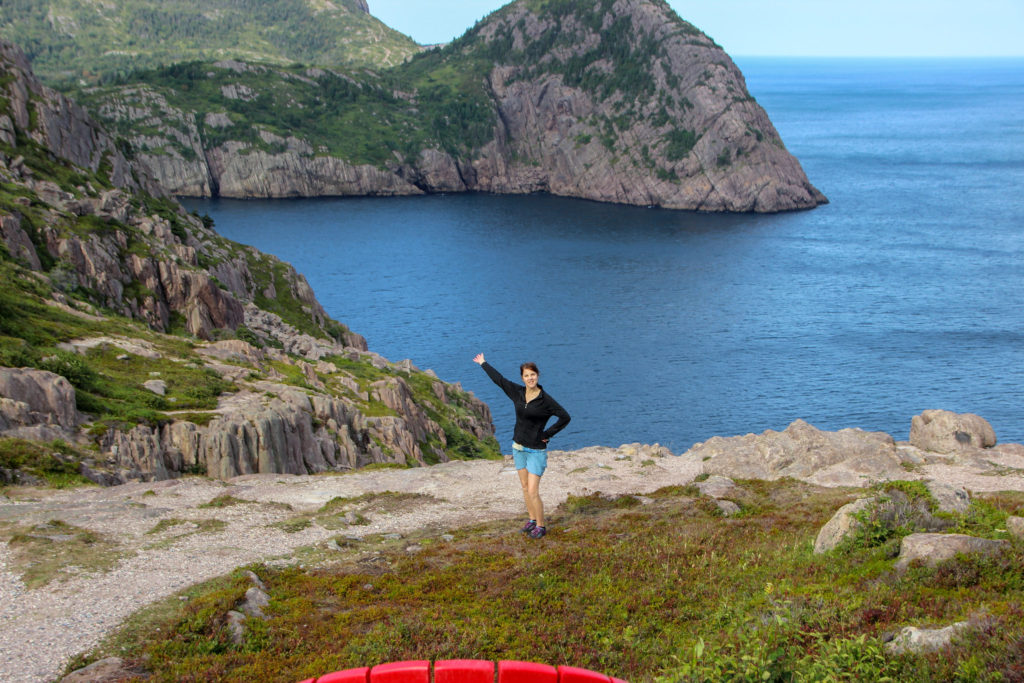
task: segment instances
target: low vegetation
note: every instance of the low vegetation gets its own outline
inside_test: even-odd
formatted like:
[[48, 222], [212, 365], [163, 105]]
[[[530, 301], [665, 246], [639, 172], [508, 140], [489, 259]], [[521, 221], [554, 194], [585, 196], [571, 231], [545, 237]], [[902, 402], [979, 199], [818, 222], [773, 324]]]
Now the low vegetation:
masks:
[[80, 474], [79, 461], [88, 456], [80, 448], [72, 446], [61, 439], [46, 443], [16, 438], [0, 438], [0, 470], [5, 470], [12, 473], [17, 472], [47, 486], [60, 489], [92, 484], [89, 480]]
[[[335, 670], [390, 661], [457, 658], [514, 659], [581, 666], [632, 681], [860, 681], [1019, 680], [1024, 672], [1024, 544], [1015, 539], [1006, 554], [990, 558], [958, 557], [932, 568], [913, 566], [904, 574], [895, 573], [890, 545], [854, 546], [826, 555], [812, 554], [813, 537], [836, 509], [864, 492], [823, 489], [790, 480], [775, 482], [744, 481], [740, 515], [726, 518], [690, 487], [669, 487], [647, 497], [577, 496], [551, 515], [549, 536], [539, 543], [522, 537], [511, 520], [411, 539], [347, 541], [333, 553], [334, 563], [314, 569], [250, 566], [266, 584], [270, 597], [267, 620], [250, 619], [243, 643], [233, 644], [225, 620], [251, 585], [242, 571], [188, 591], [187, 603], [175, 597], [140, 613], [96, 652], [73, 663], [76, 667], [106, 654], [118, 654], [152, 672], [149, 681], [212, 680], [298, 680]], [[906, 625], [938, 627], [969, 618], [973, 628], [944, 652], [893, 656], [884, 649], [884, 638]], [[1024, 512], [1024, 495], [1015, 493], [982, 497], [964, 519], [996, 535], [1000, 517]]]
[[424, 503], [435, 501], [433, 497], [424, 494], [385, 491], [367, 493], [352, 497], [336, 497], [327, 502], [314, 513], [296, 516], [272, 525], [288, 533], [295, 533], [316, 525], [329, 530], [342, 530], [354, 526], [360, 526], [369, 524], [368, 514], [394, 513], [413, 508]]
[[125, 556], [118, 543], [95, 532], [54, 519], [48, 522], [27, 527], [16, 526], [5, 531], [0, 528], [0, 538], [6, 540], [11, 554], [10, 568], [18, 575], [28, 588], [39, 588], [54, 581], [65, 580], [83, 573], [101, 572], [111, 569]]

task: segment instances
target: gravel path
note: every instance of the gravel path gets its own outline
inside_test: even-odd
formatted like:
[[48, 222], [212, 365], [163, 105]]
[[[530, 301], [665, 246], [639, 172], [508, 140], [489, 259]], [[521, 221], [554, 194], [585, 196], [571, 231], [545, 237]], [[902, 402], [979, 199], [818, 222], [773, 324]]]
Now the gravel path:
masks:
[[[296, 548], [322, 543], [341, 534], [359, 536], [387, 533], [405, 534], [424, 528], [444, 530], [472, 523], [505, 518], [517, 525], [522, 514], [522, 497], [515, 472], [497, 461], [452, 462], [427, 468], [370, 470], [335, 476], [248, 475], [225, 482], [196, 478], [67, 491], [8, 489], [11, 498], [0, 498], [0, 524], [25, 526], [57, 519], [119, 541], [125, 557], [109, 572], [78, 574], [37, 589], [28, 589], [12, 571], [12, 553], [6, 543], [0, 544], [0, 682], [31, 683], [54, 680], [72, 656], [90, 649], [138, 609], [196, 583], [228, 573], [238, 566], [258, 561], [289, 563]], [[541, 491], [549, 514], [569, 495], [647, 493], [662, 487], [690, 483], [701, 471], [701, 463], [690, 457], [668, 457], [665, 449], [634, 444], [617, 449], [594, 447], [572, 452], [553, 452]], [[315, 525], [292, 534], [272, 525], [316, 510], [333, 498], [385, 491], [426, 494], [432, 498], [392, 512], [367, 513], [369, 523], [337, 531]], [[907, 478], [933, 478], [977, 491], [1024, 490], [1024, 476], [1018, 468], [1002, 476], [987, 476], [947, 462], [909, 472]], [[215, 508], [198, 507], [224, 494], [255, 503]], [[215, 532], [199, 532], [193, 523], [217, 519], [225, 525]], [[186, 520], [157, 533], [151, 533], [161, 520]]]

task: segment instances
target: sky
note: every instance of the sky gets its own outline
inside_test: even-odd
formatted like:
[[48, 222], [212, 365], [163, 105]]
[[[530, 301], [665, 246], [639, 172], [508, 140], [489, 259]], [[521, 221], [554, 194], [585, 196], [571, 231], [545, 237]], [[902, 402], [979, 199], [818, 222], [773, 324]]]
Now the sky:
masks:
[[[697, 26], [733, 56], [928, 57], [1003, 56], [1024, 56], [1024, 0], [668, 0], [669, 4], [683, 18]], [[388, 25], [408, 35], [423, 45], [451, 41], [492, 11], [508, 3], [504, 0], [368, 0], [371, 13]]]

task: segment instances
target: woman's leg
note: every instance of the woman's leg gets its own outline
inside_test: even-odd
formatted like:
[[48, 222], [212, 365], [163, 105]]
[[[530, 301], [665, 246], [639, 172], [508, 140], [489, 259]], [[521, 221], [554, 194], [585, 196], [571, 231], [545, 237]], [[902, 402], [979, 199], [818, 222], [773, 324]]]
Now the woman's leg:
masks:
[[531, 520], [537, 520], [533, 506], [533, 501], [529, 492], [529, 478], [536, 475], [530, 475], [526, 468], [522, 468], [517, 470], [522, 488], [525, 503], [528, 515]]
[[539, 494], [539, 488], [541, 477], [535, 474], [527, 472], [527, 480], [525, 489], [525, 493], [528, 503], [528, 507], [531, 511], [531, 518], [535, 519], [538, 527], [544, 527], [545, 525], [543, 504]]

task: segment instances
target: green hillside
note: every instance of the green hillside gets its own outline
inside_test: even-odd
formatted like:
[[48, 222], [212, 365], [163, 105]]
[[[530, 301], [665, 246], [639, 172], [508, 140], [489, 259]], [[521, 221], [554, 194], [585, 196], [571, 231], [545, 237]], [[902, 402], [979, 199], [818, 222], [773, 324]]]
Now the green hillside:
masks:
[[[494, 107], [484, 89], [485, 63], [432, 50], [416, 55], [410, 62], [381, 74], [370, 71], [341, 71], [297, 66], [267, 67], [260, 65], [228, 66], [207, 62], [190, 62], [134, 73], [109, 85], [74, 90], [71, 97], [96, 113], [108, 128], [129, 139], [164, 135], [179, 122], [197, 122], [203, 148], [212, 149], [230, 140], [246, 143], [273, 153], [284, 149], [261, 138], [261, 130], [281, 137], [298, 136], [315, 146], [318, 153], [338, 156], [350, 162], [381, 166], [394, 161], [393, 151], [411, 159], [423, 148], [436, 147], [455, 155], [472, 151], [489, 141], [493, 135]], [[162, 111], [153, 110], [160, 123], [149, 130], [140, 126], [137, 119], [102, 115], [125, 104], [137, 109], [154, 94], [159, 94]], [[167, 139], [185, 159], [196, 153], [180, 143], [189, 137], [184, 131]], [[227, 114], [232, 125], [205, 123], [208, 114]], [[163, 101], [184, 114], [181, 118], [163, 117]], [[228, 88], [259, 94], [253, 98], [224, 96]], [[162, 150], [141, 149], [151, 153]]]
[[412, 39], [391, 29], [361, 9], [355, 0], [139, 0], [115, 0], [107, 2], [83, 2], [79, 0], [5, 0], [0, 5], [0, 36], [21, 47], [33, 64], [36, 75], [52, 82], [82, 79], [92, 83], [131, 71], [191, 60], [239, 59], [276, 64], [304, 63], [326, 65], [388, 66], [400, 63], [420, 49]]

